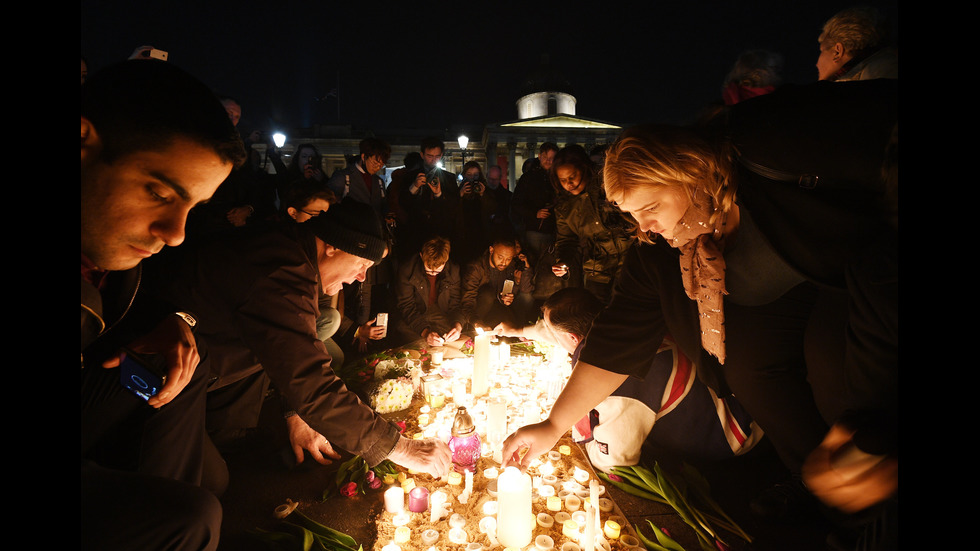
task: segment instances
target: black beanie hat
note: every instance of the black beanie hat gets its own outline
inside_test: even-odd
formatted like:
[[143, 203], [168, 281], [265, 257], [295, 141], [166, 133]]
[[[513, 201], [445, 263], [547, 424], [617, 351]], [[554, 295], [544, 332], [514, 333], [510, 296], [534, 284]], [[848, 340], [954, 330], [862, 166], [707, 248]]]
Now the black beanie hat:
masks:
[[315, 236], [330, 245], [350, 254], [373, 261], [376, 265], [382, 259], [387, 245], [379, 218], [371, 206], [347, 197], [339, 203], [331, 205], [328, 210], [310, 219], [304, 223], [310, 225]]

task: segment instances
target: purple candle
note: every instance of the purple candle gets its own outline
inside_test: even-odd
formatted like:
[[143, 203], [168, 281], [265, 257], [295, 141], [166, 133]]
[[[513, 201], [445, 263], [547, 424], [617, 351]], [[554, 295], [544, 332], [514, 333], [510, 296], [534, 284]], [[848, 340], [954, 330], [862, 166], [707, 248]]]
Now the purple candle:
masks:
[[414, 512], [423, 512], [428, 509], [429, 493], [427, 489], [423, 487], [416, 487], [409, 492], [409, 511]]

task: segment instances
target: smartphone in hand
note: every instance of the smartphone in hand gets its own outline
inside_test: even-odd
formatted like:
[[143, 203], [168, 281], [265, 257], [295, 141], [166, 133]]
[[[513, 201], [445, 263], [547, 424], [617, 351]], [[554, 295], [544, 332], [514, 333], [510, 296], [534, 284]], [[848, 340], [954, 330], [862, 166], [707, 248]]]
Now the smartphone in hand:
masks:
[[163, 356], [154, 354], [150, 355], [139, 354], [126, 350], [124, 358], [120, 365], [120, 381], [123, 386], [145, 401], [157, 394], [166, 382], [166, 368]]
[[508, 279], [503, 282], [503, 287], [501, 293], [504, 295], [513, 293], [514, 281], [509, 279]]

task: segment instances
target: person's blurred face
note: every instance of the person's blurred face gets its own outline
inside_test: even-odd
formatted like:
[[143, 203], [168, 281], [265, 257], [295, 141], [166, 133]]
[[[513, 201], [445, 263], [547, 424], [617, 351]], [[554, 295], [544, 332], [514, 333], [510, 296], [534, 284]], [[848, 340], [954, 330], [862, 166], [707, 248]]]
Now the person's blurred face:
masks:
[[620, 198], [615, 198], [615, 203], [622, 211], [630, 213], [638, 224], [641, 231], [659, 234], [669, 241], [674, 237], [673, 230], [692, 203], [684, 192], [676, 188], [672, 188], [660, 185], [646, 185], [636, 187]]
[[502, 176], [502, 170], [497, 166], [491, 166], [488, 170], [487, 176], [488, 182], [493, 189], [500, 185]]
[[437, 147], [436, 147], [423, 150], [422, 155], [423, 161], [427, 169], [430, 170], [435, 167], [442, 157], [443, 151]]
[[373, 265], [373, 261], [348, 253], [323, 242], [317, 238], [318, 244], [318, 264], [321, 280], [321, 285], [325, 294], [333, 296], [342, 290], [344, 283], [349, 284], [355, 281], [364, 281], [367, 269]]
[[301, 209], [298, 210], [292, 207], [287, 208], [288, 213], [296, 222], [300, 223], [305, 222], [314, 217], [328, 210], [331, 204], [326, 199], [320, 198], [316, 198]]
[[385, 165], [380, 155], [377, 155], [369, 157], [362, 155], [362, 160], [365, 170], [370, 174], [375, 174], [379, 172]]
[[538, 159], [542, 168], [546, 170], [550, 170], [553, 164], [557, 152], [553, 150], [548, 150], [550, 151], [540, 153], [538, 156]]
[[489, 249], [491, 265], [499, 271], [504, 271], [510, 264], [517, 253], [514, 247], [507, 245], [499, 245], [496, 247], [491, 246]]
[[297, 166], [302, 169], [308, 165], [313, 164], [315, 168], [319, 168], [315, 166], [315, 151], [310, 148], [302, 148], [297, 154], [296, 161], [298, 164]]
[[109, 163], [102, 161], [100, 144], [97, 151], [87, 152], [83, 145], [81, 164], [81, 251], [98, 267], [104, 270], [125, 270], [135, 267], [141, 260], [161, 251], [164, 246], [177, 246], [183, 242], [187, 215], [192, 207], [210, 198], [232, 169], [232, 164], [222, 159], [212, 150], [195, 142], [177, 137], [167, 149], [156, 151], [137, 151]]
[[479, 174], [479, 169], [474, 167], [467, 169], [464, 173], [464, 179], [468, 181], [473, 182], [477, 181]]
[[240, 120], [242, 112], [241, 108], [239, 104], [232, 100], [223, 100], [222, 103], [233, 125], [236, 127]]
[[564, 165], [556, 168], [555, 173], [558, 178], [561, 185], [566, 191], [573, 195], [579, 195], [585, 188], [585, 182], [580, 171], [575, 167], [571, 165]]

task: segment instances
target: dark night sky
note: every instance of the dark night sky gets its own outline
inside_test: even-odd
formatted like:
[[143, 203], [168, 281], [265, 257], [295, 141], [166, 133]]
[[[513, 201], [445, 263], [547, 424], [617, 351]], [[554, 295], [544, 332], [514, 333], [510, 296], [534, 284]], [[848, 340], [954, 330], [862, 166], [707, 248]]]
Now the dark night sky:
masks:
[[[770, 0], [760, 2], [634, 1], [632, 8], [610, 7], [621, 2], [476, 2], [470, 3], [348, 2], [342, 9], [337, 2], [174, 1], [170, 2], [83, 2], [81, 9], [81, 51], [92, 71], [126, 57], [138, 46], [149, 44], [169, 52], [171, 61], [199, 77], [217, 92], [239, 98], [245, 112], [240, 128], [266, 130], [348, 123], [360, 130], [379, 130], [390, 127], [435, 129], [516, 120], [516, 102], [524, 79], [535, 70], [544, 54], [570, 81], [578, 101], [577, 115], [622, 124], [649, 121], [684, 123], [703, 105], [719, 98], [722, 80], [741, 51], [759, 47], [784, 54], [786, 82], [805, 83], [816, 80], [817, 36], [827, 17], [854, 2]], [[898, 23], [897, 0], [871, 2]], [[335, 98], [320, 99], [336, 86], [339, 74], [340, 118]], [[897, 43], [897, 25], [891, 41]]]

